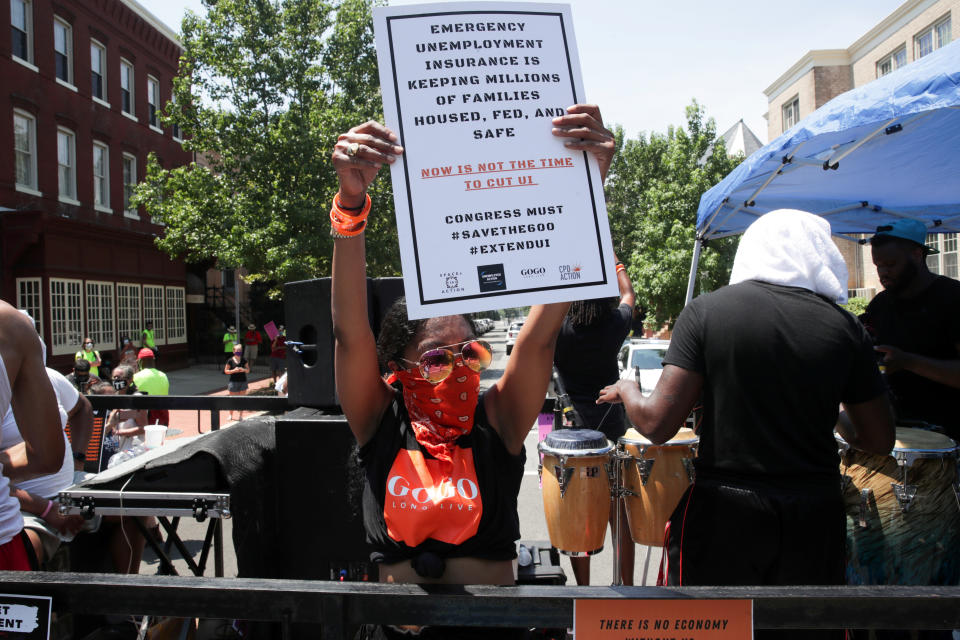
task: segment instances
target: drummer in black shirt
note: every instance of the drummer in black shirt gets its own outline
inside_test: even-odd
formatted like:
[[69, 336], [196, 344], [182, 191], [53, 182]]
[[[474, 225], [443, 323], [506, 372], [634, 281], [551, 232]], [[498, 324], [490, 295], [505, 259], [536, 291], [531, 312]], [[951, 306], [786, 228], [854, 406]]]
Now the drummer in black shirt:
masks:
[[922, 222], [902, 219], [881, 227], [871, 240], [873, 261], [884, 289], [871, 301], [862, 319], [877, 343], [876, 349], [885, 368], [892, 401], [899, 421], [918, 420], [942, 427], [948, 436], [960, 442], [960, 351], [960, 281], [930, 273], [925, 258], [935, 251], [925, 245], [927, 229]]
[[869, 337], [855, 318], [832, 302], [845, 296], [847, 271], [826, 221], [805, 212], [773, 211], [754, 222], [741, 239], [729, 286], [694, 299], [677, 318], [661, 378], [651, 396], [644, 398], [635, 382], [622, 380], [602, 391], [598, 402], [622, 402], [635, 428], [658, 445], [673, 436], [702, 394], [704, 409], [694, 483], [682, 497], [669, 522], [665, 572], [668, 585], [844, 584], [845, 519], [834, 430], [841, 402], [851, 420], [837, 429], [852, 446], [870, 452], [888, 454], [894, 442], [893, 422]]

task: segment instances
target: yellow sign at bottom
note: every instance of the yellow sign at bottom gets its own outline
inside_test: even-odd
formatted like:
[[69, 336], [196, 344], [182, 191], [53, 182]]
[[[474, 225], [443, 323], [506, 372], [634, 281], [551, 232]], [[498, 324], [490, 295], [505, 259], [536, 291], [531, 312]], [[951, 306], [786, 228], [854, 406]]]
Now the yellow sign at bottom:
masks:
[[574, 627], [577, 640], [753, 640], [752, 600], [693, 600], [673, 599], [669, 600], [653, 599], [634, 600], [614, 599], [577, 599], [574, 605]]

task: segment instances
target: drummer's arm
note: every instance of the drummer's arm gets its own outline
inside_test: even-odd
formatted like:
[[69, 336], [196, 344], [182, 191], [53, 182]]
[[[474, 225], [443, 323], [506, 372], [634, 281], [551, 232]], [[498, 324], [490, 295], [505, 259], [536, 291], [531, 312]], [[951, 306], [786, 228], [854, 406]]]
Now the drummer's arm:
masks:
[[[884, 354], [882, 363], [886, 366], [888, 373], [905, 370], [938, 383], [955, 388], [960, 388], [960, 359], [937, 359], [906, 351], [890, 345], [878, 345], [873, 349]], [[954, 346], [956, 353], [960, 353], [960, 343]]]
[[892, 410], [885, 394], [881, 394], [873, 399], [859, 403], [846, 403], [842, 405], [844, 410], [839, 414], [836, 427], [837, 431], [851, 447], [862, 451], [884, 455], [888, 454], [894, 446], [895, 438], [895, 424]]
[[521, 451], [524, 440], [542, 407], [551, 376], [556, 339], [570, 303], [555, 303], [533, 306], [518, 337], [503, 375], [485, 394], [485, 407], [492, 427], [497, 431], [509, 452], [515, 455]]
[[629, 419], [636, 429], [655, 444], [662, 444], [675, 435], [683, 424], [702, 392], [703, 382], [702, 374], [673, 365], [664, 365], [662, 374], [650, 397], [643, 396], [639, 385], [629, 380], [623, 380], [602, 390], [597, 403], [609, 403], [622, 402]]

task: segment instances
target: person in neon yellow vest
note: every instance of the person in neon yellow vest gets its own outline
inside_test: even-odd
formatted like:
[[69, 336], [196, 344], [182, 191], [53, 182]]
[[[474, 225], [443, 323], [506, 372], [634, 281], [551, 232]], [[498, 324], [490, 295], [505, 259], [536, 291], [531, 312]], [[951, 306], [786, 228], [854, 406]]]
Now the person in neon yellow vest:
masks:
[[[140, 370], [134, 375], [133, 380], [138, 391], [153, 396], [169, 395], [169, 382], [166, 374], [155, 368], [155, 360], [152, 351], [148, 348], [141, 348], [138, 354], [138, 363]], [[165, 410], [149, 410], [148, 415], [148, 424], [158, 424], [169, 425], [169, 412]]]
[[158, 355], [158, 351], [156, 346], [152, 320], [145, 323], [145, 327], [142, 332], [141, 339], [141, 347], [150, 349], [153, 353], [154, 360]]
[[238, 333], [236, 328], [234, 325], [230, 325], [226, 333], [224, 334], [223, 339], [224, 353], [229, 354], [233, 353], [234, 346], [240, 344]]
[[101, 364], [101, 357], [98, 351], [94, 349], [94, 345], [93, 340], [89, 337], [85, 337], [83, 344], [83, 348], [75, 354], [75, 360], [87, 360], [90, 364], [90, 374], [95, 377], [98, 377], [98, 368]]

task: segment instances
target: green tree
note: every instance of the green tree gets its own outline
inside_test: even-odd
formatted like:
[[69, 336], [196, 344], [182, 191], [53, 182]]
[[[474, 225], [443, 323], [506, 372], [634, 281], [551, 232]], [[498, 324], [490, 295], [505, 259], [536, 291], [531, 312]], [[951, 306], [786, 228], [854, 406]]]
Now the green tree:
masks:
[[[666, 133], [641, 134], [637, 139], [624, 139], [623, 131], [618, 126], [614, 131], [619, 149], [609, 170], [606, 189], [607, 203], [615, 249], [619, 258], [626, 263], [637, 293], [638, 304], [647, 311], [648, 322], [659, 325], [675, 318], [683, 307], [695, 237], [696, 214], [701, 195], [731, 171], [742, 158], [727, 156], [724, 144], [714, 144], [717, 138], [714, 120], [706, 118], [705, 109], [695, 101], [686, 109], [686, 127], [670, 127]], [[710, 243], [702, 252], [698, 271], [697, 290], [708, 291], [727, 284], [737, 241], [728, 239]]]
[[[182, 23], [183, 53], [165, 123], [180, 126], [185, 148], [208, 161], [165, 170], [159, 157], [150, 156], [145, 181], [137, 188], [136, 199], [156, 221], [166, 224], [165, 235], [156, 242], [161, 249], [192, 262], [215, 258], [222, 267], [246, 266], [251, 281], [278, 283], [329, 274], [332, 249], [327, 212], [338, 185], [329, 157], [338, 134], [365, 120], [383, 118], [372, 29], [371, 0], [204, 0], [205, 16], [188, 13]], [[376, 205], [368, 224], [368, 264], [373, 275], [397, 275], [399, 263], [390, 181], [388, 176], [378, 180], [370, 191]]]

